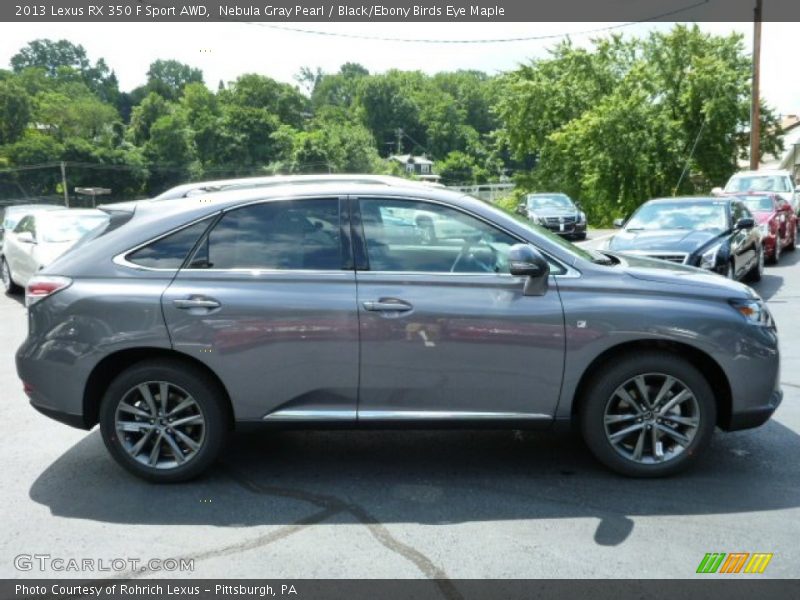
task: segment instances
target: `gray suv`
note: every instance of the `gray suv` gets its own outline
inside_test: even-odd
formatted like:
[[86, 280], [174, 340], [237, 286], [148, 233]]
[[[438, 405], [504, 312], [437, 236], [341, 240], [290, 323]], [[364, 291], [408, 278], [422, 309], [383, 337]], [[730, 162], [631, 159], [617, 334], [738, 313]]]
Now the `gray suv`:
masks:
[[717, 426], [728, 431], [755, 427], [767, 421], [780, 402], [778, 340], [773, 319], [752, 288], [693, 268], [657, 260], [581, 250], [551, 233], [468, 196], [432, 188], [339, 181], [214, 193], [169, 202], [145, 201], [113, 210], [107, 227], [44, 269], [26, 288], [30, 334], [17, 353], [17, 370], [33, 406], [50, 417], [87, 430], [99, 422], [107, 449], [121, 465], [140, 477], [155, 481], [178, 481], [197, 476], [217, 458], [230, 431], [249, 423], [278, 427], [449, 427], [538, 428], [576, 426], [597, 458], [615, 471], [632, 476], [663, 476], [682, 470], [701, 455]]

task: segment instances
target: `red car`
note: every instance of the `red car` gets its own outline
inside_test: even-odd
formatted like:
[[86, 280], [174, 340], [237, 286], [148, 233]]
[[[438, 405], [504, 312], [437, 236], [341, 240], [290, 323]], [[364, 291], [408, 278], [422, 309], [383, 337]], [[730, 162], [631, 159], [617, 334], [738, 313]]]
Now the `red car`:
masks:
[[745, 194], [736, 194], [753, 214], [762, 236], [762, 242], [766, 259], [771, 263], [777, 263], [783, 250], [793, 251], [796, 245], [798, 219], [790, 204], [778, 194], [765, 192], [761, 193], [754, 192]]

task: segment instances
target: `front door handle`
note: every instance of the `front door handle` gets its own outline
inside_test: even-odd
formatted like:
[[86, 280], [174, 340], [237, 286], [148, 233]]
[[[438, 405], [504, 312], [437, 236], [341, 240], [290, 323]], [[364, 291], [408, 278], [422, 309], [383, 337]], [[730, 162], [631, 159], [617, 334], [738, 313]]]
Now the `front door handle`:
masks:
[[181, 309], [203, 308], [210, 309], [218, 308], [222, 305], [220, 302], [212, 298], [206, 297], [192, 297], [184, 299], [174, 299], [173, 304], [176, 308]]
[[362, 304], [365, 310], [377, 312], [405, 312], [409, 311], [413, 308], [412, 305], [404, 301], [395, 299], [385, 299], [381, 299], [376, 301], [364, 301]]

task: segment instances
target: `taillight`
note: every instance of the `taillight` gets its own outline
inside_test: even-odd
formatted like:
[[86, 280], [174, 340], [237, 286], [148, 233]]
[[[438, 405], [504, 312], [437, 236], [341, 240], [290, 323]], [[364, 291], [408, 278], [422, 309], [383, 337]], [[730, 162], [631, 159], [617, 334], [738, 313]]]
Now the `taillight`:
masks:
[[73, 282], [70, 278], [58, 276], [48, 276], [40, 275], [33, 278], [28, 282], [25, 292], [25, 302], [28, 307], [45, 298], [69, 286]]

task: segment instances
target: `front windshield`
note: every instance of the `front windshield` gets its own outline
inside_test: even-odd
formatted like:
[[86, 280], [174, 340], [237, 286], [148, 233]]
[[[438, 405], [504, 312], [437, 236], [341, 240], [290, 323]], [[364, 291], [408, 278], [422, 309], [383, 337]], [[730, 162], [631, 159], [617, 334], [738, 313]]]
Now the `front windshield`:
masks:
[[753, 212], [770, 212], [774, 210], [772, 199], [767, 196], [740, 196], [741, 200], [749, 210]]
[[725, 188], [725, 192], [731, 193], [740, 192], [762, 192], [766, 191], [775, 192], [786, 192], [790, 191], [787, 186], [785, 178], [780, 176], [760, 175], [751, 175], [747, 176], [738, 176], [731, 179]]
[[553, 194], [551, 195], [527, 195], [527, 207], [531, 210], [558, 209], [570, 209], [575, 207], [568, 197], [562, 194]]
[[63, 215], [55, 216], [42, 220], [39, 234], [41, 241], [51, 243], [60, 243], [73, 242], [78, 240], [99, 226], [104, 225], [108, 220], [108, 216], [104, 214], [90, 215]]
[[728, 229], [727, 220], [726, 201], [676, 201], [674, 202], [653, 202], [644, 204], [631, 218], [625, 228], [627, 230], [665, 230], [670, 229], [687, 230], [724, 231]]

